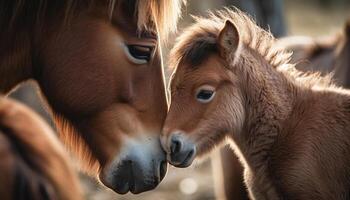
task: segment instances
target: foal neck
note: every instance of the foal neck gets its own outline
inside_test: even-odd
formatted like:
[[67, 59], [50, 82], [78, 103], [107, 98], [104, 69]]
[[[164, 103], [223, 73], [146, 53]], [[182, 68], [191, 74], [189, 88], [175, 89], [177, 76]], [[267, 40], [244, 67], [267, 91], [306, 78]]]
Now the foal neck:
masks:
[[[30, 36], [25, 32], [14, 35], [16, 36], [5, 36], [0, 39], [0, 93], [7, 93], [13, 88], [20, 83], [31, 78], [32, 76], [32, 64], [31, 43]], [[8, 40], [12, 37], [13, 39]]]
[[256, 199], [277, 199], [279, 195], [274, 181], [271, 177], [269, 169], [270, 159], [274, 145], [282, 129], [283, 124], [291, 113], [295, 94], [298, 90], [288, 79], [284, 74], [278, 71], [257, 53], [252, 51], [246, 56], [242, 56], [238, 62], [236, 70], [239, 71], [240, 82], [241, 86], [245, 113], [243, 126], [240, 133], [233, 134], [233, 140], [231, 140], [231, 145], [241, 158], [245, 168], [245, 181], [250, 187], [250, 192], [254, 192]]
[[245, 115], [244, 123], [242, 128], [242, 132], [238, 136], [234, 136], [234, 139], [251, 168], [256, 168], [267, 161], [269, 152], [277, 137], [282, 127], [283, 122], [287, 119], [292, 109], [293, 101], [295, 95], [296, 89], [292, 83], [280, 72], [270, 65], [267, 61], [252, 50], [248, 50], [248, 54], [240, 59], [240, 69], [241, 73], [240, 77], [243, 77], [241, 81], [243, 91]]

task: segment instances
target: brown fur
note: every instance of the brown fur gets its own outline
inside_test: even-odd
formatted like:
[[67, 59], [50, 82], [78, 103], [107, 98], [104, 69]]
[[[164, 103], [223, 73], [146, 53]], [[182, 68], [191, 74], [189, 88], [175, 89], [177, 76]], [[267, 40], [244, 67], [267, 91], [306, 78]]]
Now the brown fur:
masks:
[[50, 127], [36, 114], [23, 105], [19, 103], [9, 99], [0, 98], [0, 151], [1, 157], [0, 168], [2, 176], [0, 183], [0, 188], [1, 198], [5, 200], [16, 199], [66, 199], [75, 200], [82, 199], [82, 192], [79, 186], [77, 177], [73, 169], [66, 153], [63, 147], [54, 134]]
[[[309, 37], [291, 36], [283, 38], [277, 40], [277, 45], [294, 52], [291, 58], [291, 63], [297, 63], [296, 68], [304, 72], [315, 71], [322, 73], [324, 75], [333, 72], [333, 78], [335, 82], [343, 87], [349, 88], [350, 86], [349, 82], [350, 78], [350, 31], [350, 19], [347, 20], [342, 31], [333, 35], [316, 38]], [[233, 154], [232, 150], [226, 148], [221, 150], [220, 158], [215, 158], [216, 166], [219, 167], [214, 169], [224, 170], [225, 175], [218, 177], [217, 182], [222, 187], [216, 187], [217, 191], [217, 197], [221, 199], [228, 199], [232, 198], [239, 199], [248, 199], [243, 195], [247, 192], [244, 191], [245, 186], [241, 178], [243, 171], [241, 164], [237, 162], [236, 156], [232, 156]], [[220, 173], [216, 171], [215, 173]]]
[[[224, 10], [212, 15], [207, 19], [200, 18], [180, 36], [171, 56], [172, 66], [176, 68], [171, 81], [171, 104], [164, 127], [164, 142], [174, 130], [181, 130], [187, 138], [196, 144], [198, 156], [208, 152], [227, 137], [245, 168], [245, 181], [252, 199], [348, 199], [350, 182], [350, 159], [346, 158], [350, 151], [350, 137], [346, 137], [350, 129], [350, 93], [333, 85], [330, 77], [322, 77], [318, 74], [304, 74], [295, 69], [293, 65], [289, 64], [290, 54], [275, 46], [275, 41], [270, 34], [261, 29], [250, 19], [238, 10]], [[209, 85], [215, 88], [216, 95], [210, 103], [202, 104], [195, 99], [195, 90], [202, 85]], [[215, 43], [217, 50], [207, 54], [195, 67], [191, 59], [196, 58], [196, 51], [200, 52], [205, 42]], [[226, 34], [226, 26], [238, 32], [238, 41], [233, 37], [219, 37]], [[231, 51], [226, 45], [236, 43], [240, 44]], [[221, 51], [226, 51], [226, 56], [222, 56]]]
[[[0, 3], [0, 76], [0, 93], [8, 93], [20, 83], [29, 79], [35, 79], [40, 87], [42, 93], [52, 111], [61, 136], [66, 144], [77, 156], [88, 173], [96, 176], [116, 158], [126, 137], [133, 138], [140, 137], [145, 134], [159, 134], [166, 114], [167, 106], [164, 85], [160, 41], [164, 41], [168, 33], [176, 29], [176, 25], [181, 9], [182, 0], [152, 0], [148, 1], [134, 0], [106, 0], [98, 1], [92, 0], [34, 1], [5, 0]], [[155, 49], [151, 60], [146, 64], [138, 66], [127, 59], [120, 44], [150, 45]]]

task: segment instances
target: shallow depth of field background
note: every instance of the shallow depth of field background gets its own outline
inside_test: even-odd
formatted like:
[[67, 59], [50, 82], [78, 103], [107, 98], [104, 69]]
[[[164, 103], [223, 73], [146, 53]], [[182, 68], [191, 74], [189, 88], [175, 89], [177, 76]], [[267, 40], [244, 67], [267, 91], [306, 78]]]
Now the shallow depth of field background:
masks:
[[[137, 195], [128, 194], [126, 195], [118, 195], [111, 191], [101, 186], [94, 180], [81, 174], [82, 185], [86, 193], [86, 199], [91, 200], [98, 200], [117, 199], [124, 200], [129, 199], [158, 200], [164, 199], [169, 200], [181, 199], [182, 200], [197, 200], [214, 199], [213, 176], [210, 160], [207, 159], [188, 169], [177, 169], [169, 166], [168, 172], [164, 180], [155, 190]], [[350, 17], [350, 0], [284, 0], [283, 11], [288, 35], [321, 36], [331, 34], [342, 30], [345, 20]], [[180, 22], [179, 34], [183, 28], [192, 22], [190, 15], [205, 15], [208, 10], [221, 9], [223, 5], [227, 5], [230, 0], [188, 0], [188, 6], [184, 10], [183, 17]], [[40, 113], [49, 118], [43, 109], [39, 100], [33, 91], [33, 83], [28, 83], [16, 90], [12, 96], [26, 102]], [[172, 45], [173, 39], [169, 43], [165, 48], [164, 56], [166, 57], [169, 49]], [[165, 69], [167, 77], [171, 72], [167, 69]]]

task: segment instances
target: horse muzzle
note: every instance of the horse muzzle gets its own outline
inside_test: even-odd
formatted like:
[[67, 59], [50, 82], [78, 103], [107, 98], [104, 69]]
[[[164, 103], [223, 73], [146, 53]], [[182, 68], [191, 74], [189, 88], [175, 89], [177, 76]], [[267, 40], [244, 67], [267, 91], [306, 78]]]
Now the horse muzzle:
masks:
[[176, 167], [183, 168], [189, 167], [191, 165], [195, 158], [197, 153], [195, 144], [189, 139], [180, 132], [175, 131], [175, 132], [170, 134], [169, 141], [167, 144], [168, 147], [165, 149], [168, 149], [168, 160], [170, 164]]
[[108, 187], [120, 194], [125, 194], [130, 191], [131, 193], [135, 194], [154, 189], [159, 184], [166, 174], [167, 168], [166, 154], [162, 149], [158, 137], [146, 137], [140, 140], [129, 139], [125, 144], [120, 153], [117, 157], [100, 176], [101, 181]]

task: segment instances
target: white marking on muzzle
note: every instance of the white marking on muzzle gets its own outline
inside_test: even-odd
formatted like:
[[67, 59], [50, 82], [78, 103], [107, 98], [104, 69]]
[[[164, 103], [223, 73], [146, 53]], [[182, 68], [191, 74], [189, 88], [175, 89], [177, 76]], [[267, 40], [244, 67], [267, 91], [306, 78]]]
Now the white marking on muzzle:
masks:
[[127, 159], [136, 159], [132, 161], [139, 163], [143, 166], [140, 170], [142, 170], [141, 174], [148, 175], [147, 171], [155, 170], [155, 160], [159, 160], [164, 159], [165, 161], [165, 154], [160, 144], [159, 137], [153, 136], [136, 138], [125, 138], [124, 141], [123, 146], [120, 151], [120, 152], [114, 159], [108, 168], [106, 175], [106, 180], [109, 182], [113, 182], [114, 174], [116, 173], [115, 170], [117, 170], [120, 163]]

